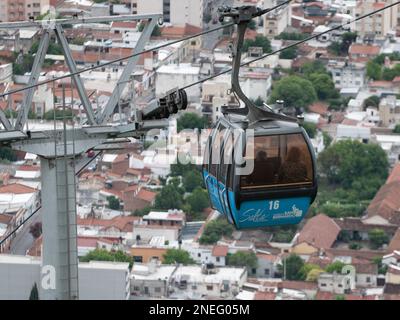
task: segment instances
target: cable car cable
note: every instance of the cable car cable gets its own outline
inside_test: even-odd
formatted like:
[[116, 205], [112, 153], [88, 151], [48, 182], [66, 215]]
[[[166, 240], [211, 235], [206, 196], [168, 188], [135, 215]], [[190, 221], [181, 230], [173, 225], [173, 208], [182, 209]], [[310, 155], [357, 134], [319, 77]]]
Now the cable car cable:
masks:
[[[285, 47], [272, 52], [253, 59], [249, 61], [241, 63], [240, 67], [248, 65], [254, 62], [258, 61], [275, 54], [280, 53], [285, 50], [295, 47], [310, 40], [315, 39], [322, 35], [326, 34], [332, 31], [339, 30], [345, 26], [378, 13], [394, 6], [400, 4], [400, 0], [396, 2], [379, 9], [373, 11], [367, 14], [365, 14], [353, 20], [332, 28], [317, 34], [296, 42]], [[225, 70], [192, 83], [181, 88], [183, 90], [202, 83], [217, 77], [221, 75], [226, 74], [232, 71], [232, 67]]]
[[[171, 45], [187, 40], [197, 37], [235, 25], [235, 23], [231, 22], [212, 29], [206, 30], [195, 34], [190, 36], [185, 37], [162, 44], [142, 51], [137, 53], [134, 53], [130, 55], [103, 63], [98, 65], [87, 68], [81, 70], [58, 77], [42, 81], [36, 84], [13, 90], [0, 94], [0, 98], [9, 95], [24, 91], [25, 90], [67, 78], [86, 72], [91, 71], [120, 62], [124, 61], [133, 57], [146, 53], [158, 50]], [[271, 8], [263, 10], [263, 14], [264, 14], [277, 9], [282, 6], [292, 1], [293, 0], [288, 0]]]

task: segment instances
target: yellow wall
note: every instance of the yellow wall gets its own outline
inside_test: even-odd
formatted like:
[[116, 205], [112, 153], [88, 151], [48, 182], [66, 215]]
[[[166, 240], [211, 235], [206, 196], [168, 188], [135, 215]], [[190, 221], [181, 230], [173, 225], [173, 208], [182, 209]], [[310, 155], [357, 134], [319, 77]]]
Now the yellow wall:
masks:
[[143, 262], [143, 263], [147, 263], [154, 257], [158, 257], [159, 260], [163, 262], [163, 255], [166, 253], [167, 249], [161, 248], [138, 247], [137, 247], [133, 248], [131, 248], [131, 255], [134, 256], [142, 256]]

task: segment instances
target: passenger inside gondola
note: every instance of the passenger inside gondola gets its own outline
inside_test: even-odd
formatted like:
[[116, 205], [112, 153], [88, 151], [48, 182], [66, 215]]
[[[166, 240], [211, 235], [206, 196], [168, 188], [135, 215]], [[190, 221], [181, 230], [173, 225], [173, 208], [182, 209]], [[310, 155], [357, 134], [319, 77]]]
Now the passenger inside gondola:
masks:
[[297, 147], [290, 147], [289, 151], [285, 160], [281, 166], [279, 170], [279, 179], [280, 183], [296, 183], [303, 182], [307, 181], [307, 168], [301, 158], [301, 150]]

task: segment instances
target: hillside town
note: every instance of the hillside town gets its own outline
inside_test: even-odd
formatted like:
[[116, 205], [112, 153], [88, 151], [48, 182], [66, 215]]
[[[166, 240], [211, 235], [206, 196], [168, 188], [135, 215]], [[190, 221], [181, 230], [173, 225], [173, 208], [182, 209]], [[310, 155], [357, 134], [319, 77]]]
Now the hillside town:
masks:
[[[243, 91], [256, 105], [271, 104], [283, 99], [285, 108], [302, 114], [318, 163], [318, 196], [301, 224], [250, 230], [236, 230], [221, 213], [211, 207], [201, 171], [205, 146], [210, 129], [223, 114], [220, 106], [238, 106], [238, 101], [231, 91], [230, 74], [225, 74], [188, 88], [188, 109], [168, 118], [168, 128], [151, 130], [140, 139], [130, 138], [84, 153], [76, 159], [77, 163], [88, 163], [76, 176], [77, 249], [80, 299], [141, 300], [145, 299], [258, 300], [400, 300], [400, 5], [395, 5], [372, 16], [352, 22], [358, 17], [391, 4], [396, 0], [336, 0], [310, 1], [295, 0], [251, 22], [245, 36], [242, 61], [257, 60], [240, 69], [239, 80]], [[0, 299], [28, 299], [35, 290], [40, 298], [40, 270], [43, 244], [41, 198], [41, 163], [37, 155], [0, 146]], [[156, 26], [145, 49], [150, 49], [218, 26], [218, 5], [272, 7], [284, 1], [278, 0], [103, 0], [5, 0], [0, 2], [0, 22], [46, 20], [50, 13], [58, 18], [163, 14], [163, 23]], [[183, 87], [231, 67], [233, 55], [229, 45], [238, 35], [234, 27], [227, 28], [169, 45], [159, 50], [149, 50], [140, 56], [127, 86], [121, 90], [118, 105], [110, 120], [111, 124], [128, 123], [131, 115], [174, 88]], [[113, 61], [118, 61], [80, 75], [94, 111], [101, 111], [110, 99], [127, 63], [123, 58], [133, 53], [146, 24], [134, 21], [117, 21], [110, 23], [77, 24], [63, 29], [76, 67], [82, 69]], [[83, 126], [87, 118], [79, 90], [69, 77], [39, 86], [35, 91], [27, 124], [30, 131], [54, 128], [63, 116], [68, 115], [68, 126]], [[4, 29], [0, 29], [0, 95], [27, 86], [41, 35], [40, 28]], [[64, 76], [70, 72], [60, 43], [54, 39], [50, 43], [38, 81]], [[0, 108], [13, 122], [24, 99], [23, 91], [6, 95], [0, 102]], [[189, 156], [190, 164], [179, 162]], [[301, 42], [312, 35], [318, 35], [309, 41]]]

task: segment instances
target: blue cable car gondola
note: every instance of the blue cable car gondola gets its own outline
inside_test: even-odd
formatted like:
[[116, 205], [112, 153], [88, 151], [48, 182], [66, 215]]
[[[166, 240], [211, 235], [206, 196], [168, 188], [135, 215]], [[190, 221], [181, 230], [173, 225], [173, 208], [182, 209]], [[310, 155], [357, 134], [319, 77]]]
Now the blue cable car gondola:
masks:
[[293, 224], [299, 223], [304, 217], [317, 194], [316, 163], [314, 151], [308, 136], [304, 129], [298, 123], [298, 119], [274, 111], [267, 106], [261, 107], [256, 106], [241, 90], [238, 79], [243, 41], [248, 22], [254, 17], [258, 15], [258, 9], [251, 7], [242, 7], [234, 9], [225, 9], [221, 16], [221, 22], [225, 16], [232, 17], [238, 27], [238, 35], [232, 70], [232, 91], [244, 104], [244, 108], [230, 108], [225, 106], [221, 108], [224, 116], [219, 119], [213, 129], [208, 139], [204, 155], [203, 176], [213, 208], [224, 214], [237, 229], [254, 228]]

